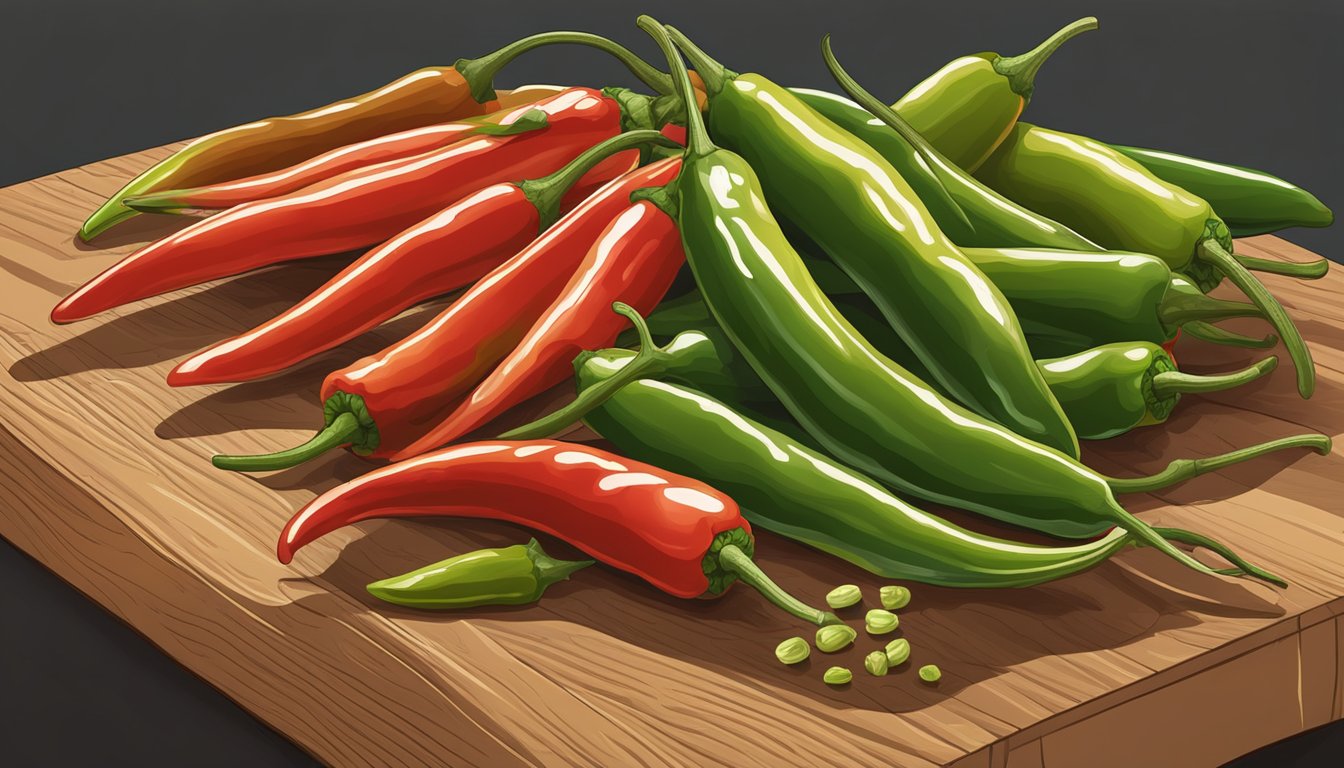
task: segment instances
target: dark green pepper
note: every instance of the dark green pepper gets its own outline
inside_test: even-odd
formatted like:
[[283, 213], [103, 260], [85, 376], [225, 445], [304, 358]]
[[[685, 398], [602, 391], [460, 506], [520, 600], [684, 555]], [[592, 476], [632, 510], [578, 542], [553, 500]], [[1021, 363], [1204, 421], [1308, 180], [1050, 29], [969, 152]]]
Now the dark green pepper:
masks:
[[594, 560], [572, 561], [558, 560], [546, 554], [537, 540], [533, 539], [527, 544], [470, 552], [394, 577], [370, 583], [367, 588], [372, 595], [384, 601], [406, 607], [429, 609], [456, 609], [492, 605], [521, 605], [536, 602], [549, 586], [592, 564]]
[[1333, 222], [1333, 212], [1311, 193], [1284, 180], [1262, 171], [1193, 158], [1165, 151], [1117, 145], [1110, 146], [1140, 164], [1160, 179], [1176, 185], [1206, 200], [1230, 228], [1233, 238], [1267, 233], [1290, 227], [1326, 227]]
[[[1031, 358], [1023, 333], [1005, 297], [937, 226], [909, 184], [876, 150], [826, 119], [786, 89], [757, 74], [741, 75], [728, 71], [675, 30], [669, 29], [704, 81], [708, 98], [708, 123], [713, 135], [749, 162], [772, 206], [820, 247], [869, 295], [942, 387], [972, 411], [1011, 427], [1014, 432], [1076, 457], [1077, 440]], [[745, 188], [733, 177], [728, 182], [713, 181], [719, 190]], [[700, 281], [711, 309], [716, 302]]]
[[1309, 349], [1285, 309], [1249, 271], [1233, 257], [1231, 233], [1207, 201], [1161, 179], [1121, 153], [1095, 140], [1019, 122], [976, 174], [986, 184], [1019, 203], [1058, 220], [1105, 247], [1151, 254], [1163, 259], [1175, 271], [1184, 272], [1205, 293], [1226, 277], [1260, 308], [1283, 341], [1295, 365], [1299, 393], [1306, 399], [1315, 389], [1315, 372]]

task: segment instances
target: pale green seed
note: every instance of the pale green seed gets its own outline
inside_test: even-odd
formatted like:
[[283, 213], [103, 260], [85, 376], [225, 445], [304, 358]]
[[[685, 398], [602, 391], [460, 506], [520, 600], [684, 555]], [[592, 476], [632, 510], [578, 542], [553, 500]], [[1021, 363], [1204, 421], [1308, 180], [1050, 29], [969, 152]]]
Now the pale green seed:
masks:
[[911, 598], [911, 594], [909, 589], [903, 586], [885, 586], [879, 589], [880, 601], [883, 607], [888, 610], [896, 610], [904, 607], [908, 605]]
[[936, 682], [941, 678], [941, 671], [937, 665], [930, 664], [921, 667], [918, 671], [919, 676], [923, 681], [931, 683]]
[[802, 637], [792, 637], [778, 644], [775, 654], [779, 661], [787, 665], [797, 664], [807, 659], [810, 655], [810, 646]]
[[865, 626], [868, 633], [873, 634], [885, 634], [893, 631], [899, 626], [899, 619], [897, 615], [887, 610], [881, 609], [871, 609], [865, 614]]
[[853, 675], [847, 668], [834, 666], [827, 669], [823, 676], [823, 681], [828, 684], [833, 685], [843, 685], [851, 682]]
[[836, 587], [827, 594], [825, 599], [828, 605], [833, 609], [838, 609], [852, 606], [860, 602], [862, 598], [861, 590], [857, 585], [849, 584]]
[[889, 663], [887, 655], [884, 651], [874, 651], [867, 655], [864, 662], [865, 668], [871, 675], [878, 676], [883, 676], [887, 674], [889, 669]]
[[820, 651], [827, 653], [838, 652], [851, 644], [857, 638], [857, 632], [849, 626], [841, 624], [842, 625], [829, 625], [819, 628], [816, 633], [815, 644]]
[[908, 660], [911, 652], [911, 648], [907, 639], [903, 638], [898, 638], [887, 644], [885, 651], [888, 661], [889, 667], [894, 667], [904, 663]]

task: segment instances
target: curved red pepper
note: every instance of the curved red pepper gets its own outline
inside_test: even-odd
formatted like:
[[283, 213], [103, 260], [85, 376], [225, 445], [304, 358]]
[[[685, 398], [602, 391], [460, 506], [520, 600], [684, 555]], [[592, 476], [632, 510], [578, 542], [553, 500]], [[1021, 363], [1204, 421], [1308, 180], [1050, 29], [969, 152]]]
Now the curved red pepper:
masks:
[[676, 220], [649, 201], [641, 199], [616, 218], [596, 242], [568, 284], [513, 351], [481, 382], [454, 412], [412, 444], [391, 456], [397, 461], [454, 441], [481, 427], [514, 406], [573, 376], [572, 361], [582, 351], [610, 346], [628, 321], [610, 310], [614, 300], [624, 301], [641, 314], [650, 312], [663, 297], [685, 260]]
[[[524, 178], [534, 178], [556, 170], [592, 144], [620, 133], [622, 112], [617, 101], [592, 89], [574, 88], [520, 110], [541, 109], [547, 114], [547, 127], [512, 136], [474, 138], [428, 153], [358, 169], [284, 196], [241, 205], [197, 223], [133, 253], [65, 298], [50, 314], [54, 322], [70, 322], [145, 297], [289, 260], [351, 250], [383, 241], [469, 193], [490, 184]], [[614, 156], [609, 167], [629, 167], [630, 157]]]

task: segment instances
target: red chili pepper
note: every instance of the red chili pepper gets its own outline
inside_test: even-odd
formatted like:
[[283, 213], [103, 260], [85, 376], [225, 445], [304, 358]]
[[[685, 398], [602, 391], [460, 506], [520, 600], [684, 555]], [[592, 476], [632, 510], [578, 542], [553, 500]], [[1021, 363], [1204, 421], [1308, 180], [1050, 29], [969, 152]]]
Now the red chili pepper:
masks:
[[[477, 280], [534, 239], [558, 218], [562, 201], [579, 179], [617, 153], [651, 143], [673, 145], [657, 131], [646, 130], [623, 133], [588, 150], [555, 174], [536, 180], [492, 185], [470, 195], [364, 255], [288, 311], [246, 333], [220, 343], [179, 364], [168, 376], [170, 386], [249, 380], [281, 370], [360, 335], [407, 308]], [[592, 190], [590, 183], [573, 188], [586, 197]]]
[[[249, 202], [284, 195], [352, 170], [383, 162], [404, 158], [442, 148], [473, 136], [507, 136], [541, 128], [546, 125], [545, 115], [528, 110], [520, 118], [518, 109], [499, 111], [480, 118], [425, 126], [377, 137], [332, 150], [287, 168], [207, 186], [166, 190], [124, 199], [123, 204], [137, 211], [161, 213], [185, 213], [223, 209]], [[517, 117], [508, 124], [501, 121], [506, 117]]]
[[806, 606], [775, 585], [751, 560], [754, 547], [750, 526], [733, 500], [705, 483], [587, 446], [549, 440], [480, 442], [451, 447], [371, 472], [324, 493], [300, 510], [283, 528], [276, 550], [281, 563], [291, 563], [295, 551], [329, 532], [367, 519], [448, 516], [508, 521], [554, 535], [604, 563], [636, 575], [670, 595], [685, 598], [719, 595], [738, 578], [762, 592], [771, 602], [795, 616], [818, 625], [839, 622], [835, 615]]
[[573, 376], [573, 359], [584, 350], [610, 346], [626, 325], [626, 319], [610, 311], [614, 301], [621, 300], [643, 315], [659, 304], [685, 260], [676, 220], [650, 201], [640, 199], [615, 219], [595, 244], [572, 279], [513, 352], [446, 418], [423, 436], [391, 457], [395, 462], [457, 440], [488, 423], [511, 408]]
[[[53, 322], [69, 322], [145, 297], [293, 259], [352, 250], [381, 242], [477, 189], [498, 182], [535, 177], [555, 171], [590, 146], [621, 131], [622, 112], [617, 101], [591, 89], [575, 88], [520, 110], [539, 109], [547, 114], [547, 127], [508, 137], [479, 137], [421, 155], [358, 169], [281, 197], [244, 204], [197, 223], [133, 253], [65, 298], [51, 313]], [[628, 167], [630, 158], [613, 157], [609, 162], [616, 167]]]
[[463, 396], [515, 348], [569, 282], [596, 242], [618, 215], [631, 207], [629, 196], [638, 189], [670, 183], [681, 169], [680, 158], [670, 158], [633, 170], [599, 190], [516, 255], [484, 277], [420, 330], [377, 354], [362, 359], [328, 376], [322, 386], [325, 426], [310, 442], [287, 451], [261, 456], [214, 456], [215, 467], [244, 471], [269, 471], [293, 466], [343, 444], [359, 455], [385, 458], [405, 448], [454, 411]]

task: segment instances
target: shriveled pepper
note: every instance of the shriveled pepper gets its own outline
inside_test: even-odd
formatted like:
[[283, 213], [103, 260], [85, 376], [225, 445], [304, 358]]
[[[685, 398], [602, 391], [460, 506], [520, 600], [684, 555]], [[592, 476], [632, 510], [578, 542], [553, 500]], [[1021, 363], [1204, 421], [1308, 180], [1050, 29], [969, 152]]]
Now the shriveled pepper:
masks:
[[169, 385], [182, 386], [228, 381], [244, 381], [280, 371], [353, 338], [418, 303], [474, 282], [528, 244], [559, 218], [562, 202], [570, 191], [589, 171], [621, 151], [651, 143], [676, 146], [655, 130], [622, 133], [587, 150], [561, 170], [541, 179], [492, 185], [471, 194], [365, 254], [285, 312], [254, 329], [209, 348], [176, 366], [168, 375]]
[[833, 614], [809, 607], [779, 588], [753, 561], [754, 543], [750, 528], [733, 499], [704, 483], [587, 446], [554, 441], [487, 441], [454, 446], [382, 468], [329, 490], [298, 511], [282, 530], [276, 550], [280, 562], [288, 564], [301, 547], [339, 528], [369, 519], [451, 517], [503, 520], [556, 536], [597, 560], [630, 573], [673, 596], [687, 598], [718, 596], [739, 579], [757, 590], [773, 604], [797, 618], [818, 625], [842, 623]]
[[1226, 277], [1260, 308], [1283, 341], [1295, 365], [1299, 393], [1306, 399], [1315, 389], [1315, 371], [1310, 351], [1282, 305], [1233, 255], [1231, 233], [1207, 201], [1161, 179], [1121, 153], [1092, 139], [1019, 122], [1004, 142], [977, 171], [977, 177], [1009, 198], [1063, 222], [1106, 248], [1143, 252], [1162, 258], [1175, 271], [1185, 272], [1201, 290], [1208, 291]]
[[[546, 127], [513, 136], [476, 138], [424, 154], [359, 168], [287, 195], [237, 206], [166, 237], [135, 252], [80, 287], [57, 305], [50, 316], [54, 322], [71, 322], [138, 299], [289, 260], [341, 252], [382, 242], [485, 185], [546, 175], [562, 167], [587, 148], [622, 131], [620, 104], [590, 89], [575, 88], [518, 111], [500, 122], [506, 125], [535, 108], [546, 114]], [[589, 172], [594, 179], [608, 179], [628, 168], [632, 158], [616, 156]]]
[[594, 560], [570, 561], [557, 559], [547, 555], [538, 541], [534, 538], [527, 544], [473, 551], [396, 576], [369, 583], [366, 588], [374, 596], [386, 602], [405, 607], [441, 610], [497, 605], [522, 605], [537, 602], [550, 586], [593, 564]]
[[[374, 91], [299, 114], [256, 121], [202, 137], [138, 175], [97, 209], [79, 230], [85, 241], [138, 213], [121, 204], [125, 198], [161, 190], [214, 184], [285, 168], [328, 151], [390, 133], [494, 112], [501, 108], [492, 91], [488, 98], [474, 98], [468, 77], [477, 82], [493, 76], [498, 52], [473, 60], [459, 59], [453, 67], [431, 67], [418, 70]], [[597, 35], [573, 32], [561, 39], [549, 38], [539, 43], [578, 42], [608, 51], [657, 90], [658, 73], [624, 49]]]
[[262, 456], [214, 456], [213, 463], [220, 468], [244, 471], [267, 471], [296, 465], [332, 449], [345, 445], [357, 455], [387, 459], [415, 442], [456, 410], [466, 395], [515, 349], [568, 284], [599, 239], [622, 213], [631, 209], [630, 194], [640, 189], [672, 181], [680, 167], [680, 158], [669, 158], [635, 169], [599, 190], [512, 258], [485, 276], [416, 333], [376, 354], [359, 360], [331, 374], [323, 381], [324, 426], [313, 439], [295, 449]]
[[758, 74], [739, 75], [708, 56], [676, 30], [668, 28], [706, 85], [709, 128], [718, 142], [740, 154], [760, 180], [772, 208], [800, 229], [842, 268], [874, 302], [928, 368], [936, 381], [970, 410], [1011, 427], [1016, 432], [1073, 456], [1079, 452], [1075, 435], [1032, 361], [1022, 330], [1005, 297], [936, 225], [907, 181], [872, 147], [827, 120], [792, 93]]

